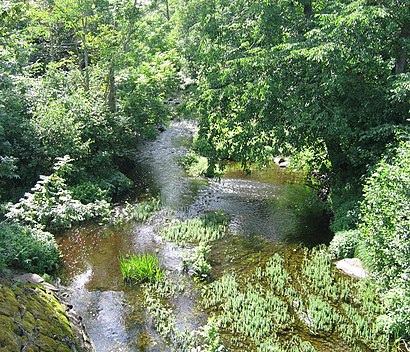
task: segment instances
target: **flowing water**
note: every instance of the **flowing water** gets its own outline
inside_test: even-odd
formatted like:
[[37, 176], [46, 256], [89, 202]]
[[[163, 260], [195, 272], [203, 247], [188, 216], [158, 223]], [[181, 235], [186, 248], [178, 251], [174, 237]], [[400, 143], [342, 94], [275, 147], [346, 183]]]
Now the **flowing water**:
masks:
[[135, 176], [139, 190], [146, 194], [160, 196], [164, 208], [143, 224], [129, 224], [119, 227], [88, 225], [73, 229], [59, 238], [59, 244], [64, 255], [64, 269], [61, 278], [74, 308], [81, 316], [97, 352], [114, 351], [169, 351], [152, 327], [152, 323], [144, 308], [142, 290], [125, 285], [120, 274], [118, 256], [133, 252], [156, 251], [162, 267], [167, 269], [173, 277], [178, 277], [186, 288], [183, 295], [178, 296], [173, 303], [177, 318], [177, 326], [181, 328], [194, 329], [204, 324], [207, 318], [206, 313], [196, 307], [197, 293], [190, 280], [182, 271], [181, 248], [171, 243], [163, 242], [157, 231], [173, 218], [189, 218], [211, 211], [221, 210], [230, 216], [230, 235], [218, 241], [211, 254], [210, 260], [213, 268], [212, 275], [217, 278], [226, 270], [234, 268], [238, 272], [246, 272], [257, 265], [261, 265], [280, 246], [292, 250], [298, 242], [310, 247], [328, 240], [328, 220], [313, 191], [305, 186], [301, 177], [283, 170], [278, 167], [246, 174], [234, 165], [230, 165], [224, 177], [220, 180], [187, 177], [177, 160], [185, 154], [196, 128], [194, 122], [182, 121], [173, 121], [169, 129], [161, 133], [157, 139], [142, 145], [137, 160], [138, 172]]

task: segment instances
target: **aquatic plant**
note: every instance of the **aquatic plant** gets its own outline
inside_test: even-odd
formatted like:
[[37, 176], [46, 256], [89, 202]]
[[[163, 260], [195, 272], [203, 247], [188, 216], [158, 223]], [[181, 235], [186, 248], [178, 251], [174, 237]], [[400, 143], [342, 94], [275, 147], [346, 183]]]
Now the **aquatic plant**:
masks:
[[177, 292], [182, 293], [180, 285], [171, 281], [169, 278], [165, 277], [163, 281], [148, 284], [145, 288], [145, 297], [147, 305], [147, 309], [153, 320], [156, 329], [161, 336], [175, 351], [186, 352], [198, 351], [215, 352], [221, 352], [226, 351], [219, 336], [219, 328], [220, 324], [219, 320], [213, 318], [209, 318], [207, 324], [196, 330], [188, 330], [184, 329], [180, 330], [176, 325], [176, 318], [171, 308], [167, 305], [166, 301], [170, 298]]
[[284, 350], [288, 352], [316, 352], [316, 350], [309, 341], [302, 340], [299, 336], [295, 335], [292, 336], [292, 337], [284, 342]]
[[230, 296], [235, 296], [238, 292], [238, 283], [235, 274], [231, 274], [227, 273], [220, 279], [211, 283], [210, 285], [204, 287], [201, 292], [202, 303], [206, 309], [213, 307], [222, 303]]
[[260, 344], [257, 348], [257, 352], [286, 352], [280, 345], [278, 341], [271, 338], [269, 338]]
[[134, 204], [127, 204], [126, 209], [127, 214], [129, 214], [130, 219], [135, 221], [142, 222], [147, 220], [151, 216], [153, 212], [158, 211], [161, 207], [161, 202], [159, 198], [154, 198], [149, 200], [144, 201]]
[[239, 333], [244, 338], [250, 338], [258, 347], [271, 336], [290, 327], [294, 320], [290, 313], [288, 304], [276, 296], [274, 292], [267, 290], [262, 285], [248, 283], [244, 289], [240, 289], [238, 278], [232, 274], [225, 274], [221, 279], [212, 283], [202, 291], [202, 302], [205, 307], [219, 306], [221, 310], [219, 317], [224, 328], [228, 329], [237, 334]]
[[286, 289], [290, 284], [291, 277], [285, 269], [283, 265], [284, 261], [283, 257], [276, 253], [270, 259], [267, 263], [265, 269], [266, 276], [270, 285], [270, 288], [275, 291], [280, 295], [285, 295]]
[[310, 251], [306, 251], [302, 266], [303, 264], [302, 271], [304, 276], [309, 285], [309, 289], [314, 292], [336, 302], [338, 301], [338, 297], [337, 286], [335, 282], [334, 270], [330, 256], [324, 247], [319, 246], [314, 248]]
[[311, 332], [315, 335], [325, 334], [329, 334], [333, 332], [334, 326], [340, 321], [339, 315], [335, 309], [327, 302], [323, 300], [319, 297], [315, 295], [309, 295], [307, 302], [307, 306], [306, 313], [304, 321], [307, 326]]
[[201, 292], [203, 307], [218, 316], [226, 333], [222, 336], [229, 340], [235, 350], [291, 352], [316, 351], [312, 344], [298, 337], [286, 338], [287, 332], [293, 329], [300, 329], [302, 324], [311, 336], [333, 336], [352, 351], [363, 352], [369, 349], [376, 351], [387, 350], [389, 335], [380, 329], [377, 319], [384, 309], [376, 290], [367, 280], [357, 281], [338, 274], [325, 248], [321, 246], [310, 250], [306, 249], [301, 261], [299, 255], [286, 260], [278, 253], [274, 254], [263, 267], [256, 268], [253, 275], [241, 278], [234, 273], [226, 273], [220, 279], [205, 286]]
[[220, 215], [215, 214], [204, 217], [193, 218], [186, 220], [175, 220], [168, 226], [163, 229], [160, 233], [163, 238], [181, 245], [184, 245], [188, 243], [208, 243], [222, 237], [226, 231], [226, 223], [222, 222], [219, 218]]
[[134, 221], [141, 222], [145, 221], [151, 216], [153, 212], [158, 211], [161, 207], [161, 203], [160, 199], [154, 198], [152, 199], [132, 204], [127, 202], [124, 207], [118, 207], [114, 208], [111, 214], [111, 218], [110, 222], [115, 225], [134, 220]]
[[206, 259], [206, 258], [210, 251], [211, 247], [212, 246], [201, 244], [194, 248], [193, 252], [188, 252], [184, 255], [183, 260], [183, 264], [185, 269], [191, 274], [201, 279], [206, 279], [209, 275], [211, 268], [211, 266]]
[[138, 283], [146, 281], [152, 282], [157, 281], [162, 279], [163, 275], [162, 271], [159, 266], [157, 256], [153, 254], [149, 253], [131, 255], [127, 257], [120, 257], [120, 269], [124, 280], [133, 282]]

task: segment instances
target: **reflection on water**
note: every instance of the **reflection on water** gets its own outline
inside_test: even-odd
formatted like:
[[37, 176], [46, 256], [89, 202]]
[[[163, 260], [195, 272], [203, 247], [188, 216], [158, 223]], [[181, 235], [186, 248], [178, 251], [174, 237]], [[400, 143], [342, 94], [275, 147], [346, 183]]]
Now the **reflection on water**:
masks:
[[319, 202], [308, 188], [303, 185], [300, 177], [277, 168], [252, 172], [249, 176], [231, 165], [221, 181], [187, 177], [177, 162], [178, 158], [186, 152], [186, 141], [190, 139], [197, 128], [191, 121], [173, 121], [171, 128], [162, 133], [157, 140], [143, 145], [137, 159], [139, 173], [136, 178], [142, 193], [156, 194], [160, 196], [165, 209], [157, 213], [148, 223], [109, 228], [93, 225], [84, 226], [67, 232], [58, 241], [64, 255], [64, 272], [60, 275], [70, 294], [71, 303], [81, 316], [97, 351], [146, 351], [155, 352], [170, 350], [161, 341], [153, 329], [144, 309], [142, 291], [136, 288], [131, 288], [123, 283], [119, 268], [118, 256], [133, 252], [156, 251], [162, 267], [169, 271], [170, 275], [184, 281], [185, 291], [171, 302], [176, 313], [178, 328], [196, 329], [206, 321], [206, 314], [195, 309], [195, 304], [198, 295], [189, 279], [182, 274], [182, 249], [171, 243], [164, 243], [158, 235], [158, 229], [164, 226], [173, 217], [193, 217], [208, 211], [222, 210], [229, 215], [231, 235], [221, 239], [214, 244], [210, 259], [213, 268], [212, 275], [219, 278], [225, 270], [234, 270], [244, 274], [256, 266], [263, 265], [279, 244], [288, 243], [292, 249], [297, 242], [312, 245], [327, 241], [327, 219]]

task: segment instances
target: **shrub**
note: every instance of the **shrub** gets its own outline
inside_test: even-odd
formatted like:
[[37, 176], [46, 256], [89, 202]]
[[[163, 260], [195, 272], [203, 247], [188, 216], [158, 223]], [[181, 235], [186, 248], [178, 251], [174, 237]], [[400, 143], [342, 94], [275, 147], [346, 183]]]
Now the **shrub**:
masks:
[[109, 202], [112, 200], [108, 197], [107, 190], [104, 190], [90, 181], [87, 181], [80, 184], [70, 188], [71, 193], [73, 198], [80, 201], [80, 202], [85, 204], [94, 202], [98, 200], [103, 200]]
[[96, 217], [108, 217], [110, 210], [110, 204], [104, 200], [98, 200], [92, 203], [84, 204], [73, 198], [72, 194], [68, 189], [65, 180], [62, 176], [70, 165], [71, 160], [67, 155], [63, 158], [58, 158], [52, 174], [48, 176], [40, 176], [40, 179], [32, 189], [32, 193], [27, 193], [15, 204], [11, 206], [6, 216], [10, 221], [31, 227], [43, 230], [55, 230], [64, 228], [68, 228], [73, 224]]
[[15, 224], [8, 224], [4, 222], [0, 224], [0, 258], [2, 258], [3, 265], [9, 267], [21, 268], [27, 271], [42, 274], [46, 272], [50, 272], [57, 267], [59, 260], [59, 252], [57, 244], [52, 234], [38, 229], [31, 229], [27, 227]]
[[124, 280], [137, 283], [144, 282], [154, 282], [162, 279], [163, 275], [162, 271], [159, 266], [157, 256], [153, 254], [149, 253], [132, 255], [128, 257], [120, 257], [120, 269]]
[[366, 253], [367, 263], [374, 275], [386, 292], [385, 300], [389, 312], [388, 316], [383, 317], [384, 326], [389, 329], [395, 337], [410, 337], [410, 316], [408, 307], [410, 286], [410, 253], [409, 249], [410, 229], [410, 142], [403, 142], [398, 147], [393, 158], [381, 161], [372, 175], [368, 178], [364, 188], [364, 200], [361, 205], [361, 222], [359, 226], [360, 233]]
[[350, 258], [354, 257], [356, 248], [358, 244], [359, 240], [359, 232], [356, 230], [351, 230], [349, 231], [344, 231], [336, 232], [330, 244], [329, 249], [330, 256], [334, 259], [339, 259]]
[[208, 159], [205, 157], [199, 155], [194, 151], [192, 150], [184, 156], [181, 160], [181, 162], [184, 168], [188, 175], [194, 177], [203, 176], [207, 175], [208, 165]]
[[396, 279], [407, 273], [410, 266], [410, 253], [408, 249], [410, 238], [410, 142], [400, 145], [395, 156], [390, 162], [382, 161], [367, 181], [364, 188], [364, 200], [361, 205], [361, 222], [359, 229], [369, 256], [369, 265], [378, 276], [383, 279], [388, 287], [395, 283]]

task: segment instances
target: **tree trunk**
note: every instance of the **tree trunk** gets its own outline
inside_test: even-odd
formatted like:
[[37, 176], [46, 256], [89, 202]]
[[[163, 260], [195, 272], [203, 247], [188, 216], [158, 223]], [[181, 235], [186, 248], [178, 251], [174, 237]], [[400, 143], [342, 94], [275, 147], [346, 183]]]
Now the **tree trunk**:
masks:
[[408, 55], [406, 45], [407, 47], [409, 46], [410, 38], [410, 23], [406, 23], [402, 25], [400, 33], [399, 42], [399, 46], [396, 57], [395, 68], [395, 73], [398, 74], [404, 73], [408, 71], [408, 63], [407, 65]]
[[170, 19], [169, 3], [168, 0], [165, 0], [166, 10], [166, 16], [168, 22]]
[[82, 39], [83, 53], [84, 73], [84, 81], [85, 91], [89, 91], [90, 86], [89, 69], [89, 55], [86, 41], [87, 29], [87, 18], [83, 16], [82, 21]]
[[304, 1], [304, 14], [307, 19], [310, 19], [312, 17], [313, 11], [312, 5], [312, 1]]
[[107, 90], [108, 90], [107, 95], [107, 102], [110, 112], [112, 113], [116, 112], [116, 88], [115, 83], [114, 68], [112, 63], [111, 63], [108, 75]]

